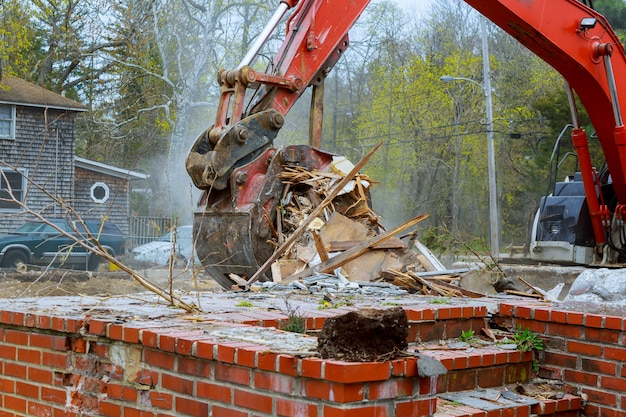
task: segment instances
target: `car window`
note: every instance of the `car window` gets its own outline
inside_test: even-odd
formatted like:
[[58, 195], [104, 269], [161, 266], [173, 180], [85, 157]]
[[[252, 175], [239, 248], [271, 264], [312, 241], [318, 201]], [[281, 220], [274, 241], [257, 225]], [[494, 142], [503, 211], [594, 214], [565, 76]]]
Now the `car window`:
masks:
[[27, 234], [32, 232], [42, 225], [42, 223], [36, 222], [27, 222], [22, 225], [16, 229], [13, 233], [20, 234]]

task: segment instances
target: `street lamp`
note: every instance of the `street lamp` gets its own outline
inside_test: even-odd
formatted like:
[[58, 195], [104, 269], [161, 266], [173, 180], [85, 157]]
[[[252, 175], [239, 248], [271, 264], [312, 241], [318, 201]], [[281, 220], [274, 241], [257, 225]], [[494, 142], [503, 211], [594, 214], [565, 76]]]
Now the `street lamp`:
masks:
[[499, 230], [496, 177], [495, 164], [495, 151], [493, 125], [492, 98], [491, 94], [490, 73], [487, 42], [486, 29], [484, 18], [481, 20], [483, 36], [482, 37], [484, 84], [482, 84], [470, 78], [456, 77], [445, 75], [440, 77], [440, 81], [444, 82], [463, 81], [468, 81], [477, 85], [483, 90], [485, 98], [486, 104], [487, 137], [488, 141], [488, 163], [489, 197], [490, 229], [491, 256], [497, 260], [499, 257]]

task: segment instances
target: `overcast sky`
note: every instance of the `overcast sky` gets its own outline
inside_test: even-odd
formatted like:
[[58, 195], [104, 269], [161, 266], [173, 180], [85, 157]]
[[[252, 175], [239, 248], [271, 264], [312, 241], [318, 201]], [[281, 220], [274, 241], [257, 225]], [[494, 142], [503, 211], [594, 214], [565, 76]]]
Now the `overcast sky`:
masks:
[[416, 10], [420, 14], [425, 12], [430, 6], [434, 1], [432, 0], [395, 0], [397, 4], [404, 8], [408, 10]]

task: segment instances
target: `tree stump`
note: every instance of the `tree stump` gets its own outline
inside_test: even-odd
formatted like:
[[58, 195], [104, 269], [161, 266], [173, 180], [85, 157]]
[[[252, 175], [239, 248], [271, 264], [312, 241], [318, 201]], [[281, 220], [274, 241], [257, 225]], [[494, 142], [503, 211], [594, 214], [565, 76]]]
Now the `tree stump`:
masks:
[[350, 312], [344, 315], [327, 319], [324, 324], [318, 339], [318, 351], [323, 358], [328, 358], [356, 362], [392, 360], [399, 352], [407, 349], [408, 322], [405, 312], [400, 306], [392, 309], [378, 310], [370, 309], [359, 311]]

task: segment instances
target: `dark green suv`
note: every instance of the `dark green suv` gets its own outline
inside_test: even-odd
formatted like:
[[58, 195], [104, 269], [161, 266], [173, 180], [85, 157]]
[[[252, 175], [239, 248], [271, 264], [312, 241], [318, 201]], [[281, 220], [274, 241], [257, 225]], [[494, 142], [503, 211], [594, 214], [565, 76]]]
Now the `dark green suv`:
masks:
[[[95, 270], [101, 259], [77, 243], [77, 239], [93, 247], [95, 238], [107, 252], [114, 256], [123, 253], [125, 237], [117, 226], [110, 222], [103, 223], [99, 220], [82, 220], [94, 238], [90, 238], [82, 223], [77, 221], [71, 222], [65, 219], [52, 218], [45, 221], [28, 221], [14, 231], [4, 235], [0, 235], [0, 266], [8, 268], [15, 268], [19, 263], [45, 266], [49, 265], [69, 269]], [[74, 237], [64, 236], [52, 224]]]

